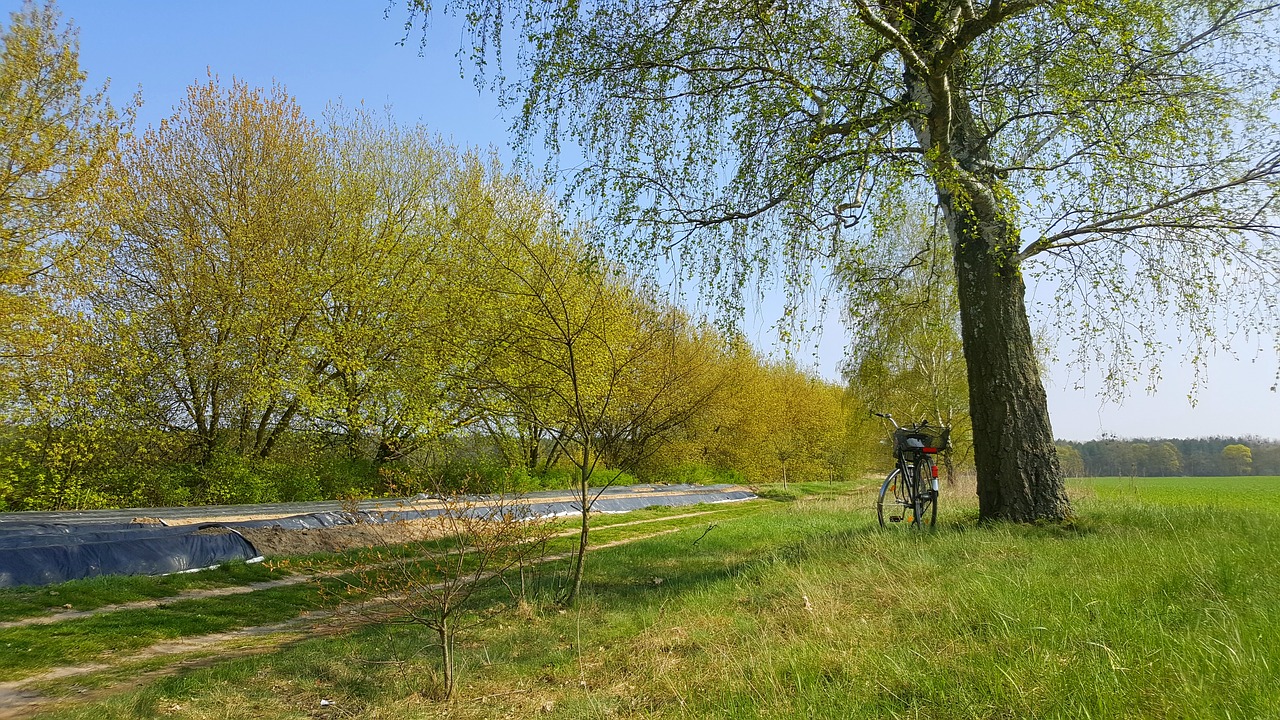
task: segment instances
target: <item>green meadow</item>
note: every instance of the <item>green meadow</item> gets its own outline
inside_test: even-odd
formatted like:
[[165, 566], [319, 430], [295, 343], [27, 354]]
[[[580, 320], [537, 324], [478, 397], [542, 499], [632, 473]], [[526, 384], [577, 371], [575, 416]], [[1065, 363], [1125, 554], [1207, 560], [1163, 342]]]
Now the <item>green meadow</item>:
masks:
[[[591, 553], [586, 596], [573, 608], [557, 608], [536, 583], [528, 604], [497, 596], [509, 609], [459, 637], [459, 688], [448, 703], [430, 699], [437, 680], [430, 634], [408, 625], [369, 624], [225, 658], [209, 652], [198, 657], [104, 661], [111, 667], [95, 675], [40, 681], [33, 689], [66, 702], [43, 707], [45, 718], [169, 717], [602, 718], [1280, 718], [1280, 533], [1280, 478], [1103, 479], [1073, 482], [1074, 522], [1065, 526], [977, 525], [975, 503], [944, 493], [939, 528], [929, 533], [875, 528], [870, 484], [815, 484], [701, 517], [668, 520], [651, 511], [648, 523], [599, 532], [599, 541], [634, 540]], [[205, 600], [188, 613], [217, 627], [251, 624], [253, 595]], [[278, 621], [290, 601], [307, 610], [300, 586], [263, 592], [262, 623]], [[110, 624], [131, 635], [142, 634], [153, 610], [116, 612]], [[83, 622], [86, 642], [113, 632], [103, 618], [65, 622], [64, 634]], [[0, 630], [0, 648], [18, 639], [19, 629]], [[184, 633], [182, 624], [168, 621], [166, 634]], [[7, 662], [10, 679], [24, 672]], [[20, 631], [53, 633], [53, 626]]]

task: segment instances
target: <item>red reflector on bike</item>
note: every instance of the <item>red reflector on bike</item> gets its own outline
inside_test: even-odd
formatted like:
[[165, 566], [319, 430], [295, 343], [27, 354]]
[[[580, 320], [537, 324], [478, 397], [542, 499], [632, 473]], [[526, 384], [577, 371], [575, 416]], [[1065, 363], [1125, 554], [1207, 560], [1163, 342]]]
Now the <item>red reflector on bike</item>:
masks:
[[931, 467], [931, 469], [932, 477], [936, 479], [938, 476], [938, 469], [936, 465]]
[[931, 447], [925, 447], [920, 449], [922, 453], [929, 454], [936, 454], [940, 451], [938, 449]]

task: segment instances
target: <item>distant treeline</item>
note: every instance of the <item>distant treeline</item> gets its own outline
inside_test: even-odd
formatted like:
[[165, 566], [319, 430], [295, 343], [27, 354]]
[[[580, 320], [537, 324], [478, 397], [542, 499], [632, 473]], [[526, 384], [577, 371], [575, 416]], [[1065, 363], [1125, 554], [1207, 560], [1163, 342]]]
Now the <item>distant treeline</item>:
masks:
[[1064, 472], [1070, 476], [1136, 476], [1147, 477], [1194, 476], [1280, 475], [1280, 441], [1251, 437], [1219, 437], [1184, 439], [1136, 439], [1130, 440], [1107, 438], [1085, 442], [1059, 441], [1058, 449]]

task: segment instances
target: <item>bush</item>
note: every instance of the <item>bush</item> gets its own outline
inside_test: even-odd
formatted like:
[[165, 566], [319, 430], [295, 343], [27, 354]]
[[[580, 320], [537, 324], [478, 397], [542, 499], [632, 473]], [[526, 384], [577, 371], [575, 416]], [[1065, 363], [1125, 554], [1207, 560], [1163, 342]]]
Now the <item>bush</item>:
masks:
[[197, 503], [211, 505], [250, 504], [271, 501], [271, 483], [254, 471], [250, 461], [236, 454], [221, 451], [215, 452], [210, 461], [201, 468], [202, 479], [200, 491], [197, 496]]
[[781, 502], [790, 502], [799, 499], [804, 494], [792, 487], [784, 488], [779, 485], [766, 485], [755, 490], [757, 496], [761, 498], [773, 500]]
[[63, 472], [61, 468], [32, 466], [26, 468], [27, 472], [20, 475], [18, 509], [48, 511], [95, 509], [117, 507], [121, 506], [121, 498], [106, 492], [95, 482], [95, 478], [76, 472]]
[[[580, 471], [566, 462], [541, 472], [508, 467], [498, 455], [465, 448], [433, 454], [428, 462], [401, 461], [380, 465], [369, 459], [347, 457], [344, 451], [301, 442], [282, 447], [269, 459], [247, 458], [223, 447], [205, 463], [192, 463], [191, 446], [181, 435], [124, 431], [37, 433], [28, 428], [11, 429], [0, 437], [0, 510], [50, 510], [314, 501], [339, 498], [410, 497], [428, 489], [443, 493], [514, 494], [576, 488]], [[697, 463], [654, 470], [645, 480], [686, 484], [744, 483], [742, 474]], [[592, 486], [635, 484], [639, 480], [634, 475], [599, 466], [591, 477]]]
[[720, 484], [746, 484], [746, 478], [736, 470], [715, 467], [699, 464], [686, 464], [678, 466], [667, 468], [653, 474], [654, 481], [675, 484], [713, 485]]
[[133, 507], [163, 507], [180, 506], [190, 504], [193, 498], [192, 487], [196, 484], [198, 476], [189, 465], [176, 465], [166, 467], [144, 468], [132, 477], [126, 500], [127, 505]]
[[367, 498], [382, 494], [378, 474], [370, 460], [327, 458], [320, 461], [315, 469], [320, 487], [322, 497], [328, 499], [358, 497]]
[[301, 502], [322, 500], [326, 499], [319, 474], [313, 467], [284, 462], [269, 462], [265, 461], [258, 464], [257, 472], [269, 482], [271, 501], [286, 502]]

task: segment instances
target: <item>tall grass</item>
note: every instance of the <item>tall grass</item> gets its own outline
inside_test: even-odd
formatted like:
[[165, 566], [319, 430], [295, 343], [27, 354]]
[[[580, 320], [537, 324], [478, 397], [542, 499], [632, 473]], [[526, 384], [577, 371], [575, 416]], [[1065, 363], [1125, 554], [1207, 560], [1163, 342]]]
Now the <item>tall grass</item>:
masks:
[[[375, 717], [724, 718], [1280, 718], [1280, 635], [1275, 622], [1280, 600], [1280, 538], [1272, 502], [1280, 486], [1217, 479], [1207, 496], [1194, 481], [1181, 494], [1175, 481], [1164, 485], [1173, 500], [1100, 482], [1075, 488], [1077, 519], [1072, 526], [974, 525], [972, 505], [947, 497], [936, 533], [878, 531], [866, 489], [768, 504], [755, 514], [730, 517], [595, 554], [590, 591], [573, 611], [537, 606], [472, 638], [460, 654], [468, 667], [456, 702], [444, 706], [412, 696], [404, 679], [431, 671], [414, 653], [427, 639], [397, 628], [376, 628], [164, 679], [92, 707], [71, 708], [53, 717], [317, 717], [319, 697], [332, 700], [343, 714]], [[1272, 494], [1266, 502], [1249, 502], [1261, 492]]]

